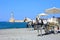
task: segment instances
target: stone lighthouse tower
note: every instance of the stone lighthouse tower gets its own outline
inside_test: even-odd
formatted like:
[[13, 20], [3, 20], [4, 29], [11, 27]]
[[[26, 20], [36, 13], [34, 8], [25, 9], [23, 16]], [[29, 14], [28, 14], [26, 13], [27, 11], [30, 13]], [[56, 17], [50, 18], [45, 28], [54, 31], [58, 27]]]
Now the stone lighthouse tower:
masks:
[[11, 16], [9, 22], [15, 22], [14, 16], [13, 12], [11, 12]]

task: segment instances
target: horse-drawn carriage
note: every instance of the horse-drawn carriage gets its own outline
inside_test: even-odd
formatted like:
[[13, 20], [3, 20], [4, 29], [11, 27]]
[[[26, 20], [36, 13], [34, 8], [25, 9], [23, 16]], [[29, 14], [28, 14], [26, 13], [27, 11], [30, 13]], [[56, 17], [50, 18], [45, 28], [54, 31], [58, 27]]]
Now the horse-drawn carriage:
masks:
[[45, 20], [44, 22], [40, 22], [40, 23], [36, 21], [35, 23], [30, 22], [30, 26], [35, 25], [33, 26], [34, 30], [38, 30], [38, 34], [40, 32], [42, 35], [42, 31], [43, 29], [45, 33], [49, 33], [53, 31], [53, 33], [56, 33], [54, 34], [58, 33], [59, 27], [58, 23], [54, 22], [47, 22], [47, 20], [45, 24], [44, 25]]

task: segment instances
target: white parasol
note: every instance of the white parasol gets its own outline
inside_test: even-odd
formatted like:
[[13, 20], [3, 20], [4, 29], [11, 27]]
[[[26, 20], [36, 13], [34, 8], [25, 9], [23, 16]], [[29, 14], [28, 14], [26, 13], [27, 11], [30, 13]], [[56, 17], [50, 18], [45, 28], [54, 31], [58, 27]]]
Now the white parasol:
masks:
[[43, 18], [42, 17], [48, 16], [47, 15], [49, 14], [41, 13], [36, 16]]
[[48, 15], [44, 13], [40, 13], [40, 14], [37, 15], [39, 16], [46, 16]]
[[60, 13], [60, 8], [53, 7], [53, 8], [46, 9], [45, 12], [49, 14], [50, 14], [53, 13], [51, 14], [56, 13]]

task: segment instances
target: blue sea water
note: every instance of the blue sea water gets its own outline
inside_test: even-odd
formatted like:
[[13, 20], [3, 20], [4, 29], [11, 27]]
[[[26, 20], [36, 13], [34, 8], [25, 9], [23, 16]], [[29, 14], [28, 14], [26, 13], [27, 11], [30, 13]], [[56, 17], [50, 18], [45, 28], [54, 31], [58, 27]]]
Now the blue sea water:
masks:
[[27, 23], [25, 22], [0, 22], [0, 29], [4, 29], [11, 28], [27, 28]]

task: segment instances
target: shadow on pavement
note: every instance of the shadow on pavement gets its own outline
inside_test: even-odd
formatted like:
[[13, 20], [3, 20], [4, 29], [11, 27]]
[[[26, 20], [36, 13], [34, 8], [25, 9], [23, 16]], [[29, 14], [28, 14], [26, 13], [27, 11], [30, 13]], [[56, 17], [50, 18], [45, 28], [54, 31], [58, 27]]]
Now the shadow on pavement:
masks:
[[[41, 34], [43, 35], [39, 34], [38, 36], [42, 36], [46, 35], [55, 34], [54, 31], [50, 31], [49, 33]], [[57, 34], [60, 33], [60, 31], [58, 31]]]

